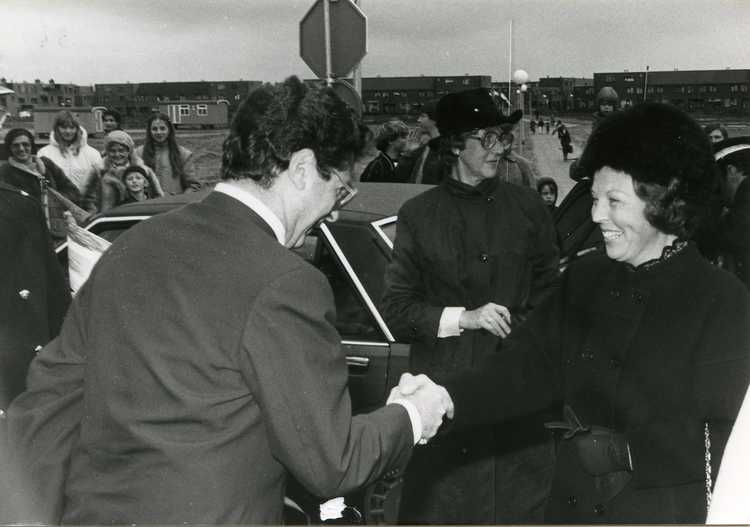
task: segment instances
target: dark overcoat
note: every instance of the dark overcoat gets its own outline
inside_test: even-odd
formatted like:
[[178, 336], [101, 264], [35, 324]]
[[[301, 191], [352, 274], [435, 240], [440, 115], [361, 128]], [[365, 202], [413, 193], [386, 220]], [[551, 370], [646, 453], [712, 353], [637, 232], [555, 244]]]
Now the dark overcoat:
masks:
[[28, 193], [0, 182], [0, 247], [2, 251], [0, 258], [0, 410], [5, 411], [12, 399], [24, 390], [27, 367], [37, 351], [57, 335], [70, 301], [70, 294], [64, 278], [63, 271], [52, 249], [52, 243], [40, 202]]
[[[33, 174], [10, 164], [10, 162], [0, 166], [0, 181], [25, 191], [38, 200], [42, 202], [42, 188], [40, 179]], [[62, 170], [52, 161], [45, 157], [39, 157], [45, 169], [44, 180], [48, 187], [56, 190], [65, 197], [78, 204], [81, 198], [79, 190], [67, 177]], [[50, 225], [49, 224], [50, 233], [55, 240], [64, 240], [66, 236], [65, 220], [63, 214], [68, 209], [53, 196], [47, 195], [47, 203]]]
[[394, 162], [390, 159], [388, 155], [381, 151], [376, 158], [371, 161], [360, 176], [360, 181], [365, 182], [378, 182], [382, 183], [387, 182], [405, 182], [402, 180], [398, 180], [396, 174], [396, 168]]
[[[665, 260], [637, 268], [597, 255], [572, 264], [564, 274], [561, 286], [506, 343], [505, 353], [492, 356], [473, 371], [443, 379], [456, 405], [456, 429], [535, 410], [557, 399], [574, 409], [583, 426], [603, 426], [623, 435], [630, 447], [633, 472], [613, 471], [622, 488], [606, 484], [584, 471], [573, 440], [560, 439], [554, 482], [545, 520], [551, 523], [704, 523], [706, 512], [706, 450], [705, 423], [708, 423], [712, 471], [715, 476], [730, 426], [738, 411], [750, 378], [750, 298], [738, 279], [705, 261], [692, 244]], [[522, 374], [509, 375], [511, 369]]]
[[[385, 318], [398, 340], [411, 342], [410, 372], [432, 375], [469, 368], [496, 350], [500, 339], [483, 330], [467, 331], [458, 337], [437, 338], [439, 322], [444, 307], [462, 306], [471, 311], [491, 301], [506, 306], [512, 311], [515, 326], [550, 292], [556, 282], [558, 261], [550, 215], [535, 191], [493, 179], [472, 188], [449, 178], [440, 185], [410, 200], [400, 209], [393, 258], [386, 272], [386, 290], [382, 303]], [[417, 450], [407, 472], [402, 500], [401, 521], [412, 523], [516, 523], [542, 520], [533, 514], [540, 511], [547, 489], [547, 477], [551, 474], [552, 446], [544, 430], [530, 430], [522, 420], [499, 428], [491, 427], [450, 438], [440, 438]]]
[[[16, 400], [10, 410], [11, 431], [37, 487], [43, 490], [54, 477], [64, 482], [63, 524], [280, 524], [287, 475], [291, 474], [312, 493], [324, 499], [342, 495], [406, 466], [413, 444], [413, 431], [405, 409], [393, 404], [366, 415], [353, 417], [347, 385], [347, 366], [334, 325], [334, 303], [330, 286], [321, 272], [277, 242], [270, 227], [244, 204], [220, 192], [212, 192], [204, 200], [141, 223], [124, 233], [103, 256], [74, 300], [60, 336], [39, 353], [30, 370], [29, 389]], [[43, 507], [55, 500], [42, 495]], [[64, 415], [78, 418], [60, 423]], [[72, 449], [68, 468], [65, 454]]]

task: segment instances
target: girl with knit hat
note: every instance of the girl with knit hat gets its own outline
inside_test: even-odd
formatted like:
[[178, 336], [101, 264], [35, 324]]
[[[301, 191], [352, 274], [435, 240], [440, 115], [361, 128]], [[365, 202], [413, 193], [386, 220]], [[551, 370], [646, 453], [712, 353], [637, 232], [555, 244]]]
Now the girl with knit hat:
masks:
[[127, 194], [127, 189], [123, 180], [123, 176], [127, 167], [134, 165], [142, 167], [152, 189], [153, 196], [162, 196], [163, 192], [158, 180], [152, 170], [144, 165], [142, 161], [136, 154], [133, 140], [130, 135], [121, 130], [116, 130], [109, 133], [105, 139], [105, 154], [102, 165], [85, 192], [84, 206], [87, 210], [102, 212], [120, 204], [126, 200]]

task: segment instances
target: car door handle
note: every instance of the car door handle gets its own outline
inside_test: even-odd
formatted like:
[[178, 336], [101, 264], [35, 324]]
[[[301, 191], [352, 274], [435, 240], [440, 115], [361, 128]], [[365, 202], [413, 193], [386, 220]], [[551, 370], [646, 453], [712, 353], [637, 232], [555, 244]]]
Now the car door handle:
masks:
[[369, 367], [370, 359], [371, 358], [359, 356], [347, 356], [346, 359], [348, 367], [366, 369]]

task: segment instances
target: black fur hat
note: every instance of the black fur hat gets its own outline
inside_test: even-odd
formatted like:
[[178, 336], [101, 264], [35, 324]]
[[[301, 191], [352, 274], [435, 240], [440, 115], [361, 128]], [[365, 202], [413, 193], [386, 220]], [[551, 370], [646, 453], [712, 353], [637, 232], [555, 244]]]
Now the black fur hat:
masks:
[[442, 97], [437, 104], [437, 127], [442, 136], [490, 127], [517, 123], [524, 113], [519, 109], [508, 116], [502, 114], [487, 90], [483, 88], [479, 88], [460, 92], [450, 93]]

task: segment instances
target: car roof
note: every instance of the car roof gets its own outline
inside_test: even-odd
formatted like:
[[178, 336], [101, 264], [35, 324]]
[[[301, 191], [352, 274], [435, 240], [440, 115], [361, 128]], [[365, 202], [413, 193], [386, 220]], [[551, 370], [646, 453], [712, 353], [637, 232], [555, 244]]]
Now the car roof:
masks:
[[[361, 183], [357, 184], [358, 195], [342, 209], [342, 217], [354, 218], [365, 216], [370, 216], [374, 219], [396, 215], [399, 209], [404, 202], [432, 187], [432, 185], [397, 183]], [[145, 201], [125, 204], [108, 210], [96, 216], [91, 220], [115, 217], [136, 217], [151, 216], [172, 210], [189, 203], [200, 201], [208, 195], [212, 189], [208, 188], [199, 191], [161, 197]]]

